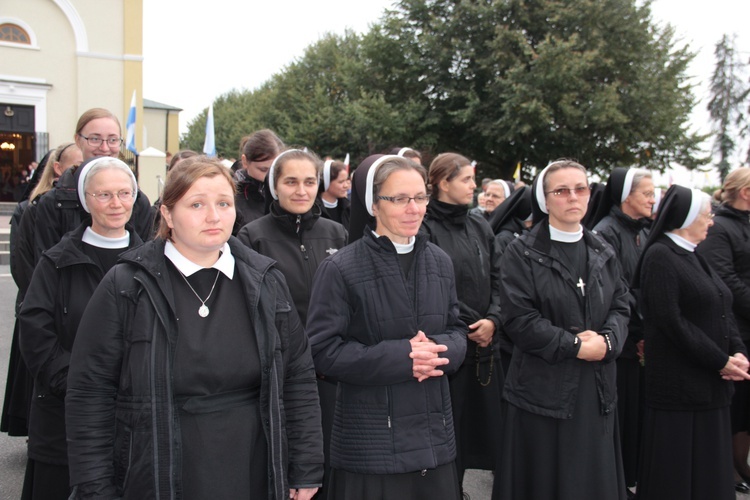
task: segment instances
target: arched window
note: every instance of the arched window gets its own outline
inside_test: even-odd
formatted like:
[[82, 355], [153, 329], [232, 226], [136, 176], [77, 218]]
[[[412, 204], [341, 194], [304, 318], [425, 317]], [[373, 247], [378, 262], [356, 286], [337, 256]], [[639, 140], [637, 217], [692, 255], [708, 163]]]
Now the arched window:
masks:
[[31, 39], [26, 30], [15, 24], [5, 23], [0, 25], [0, 41], [22, 44], [31, 45]]

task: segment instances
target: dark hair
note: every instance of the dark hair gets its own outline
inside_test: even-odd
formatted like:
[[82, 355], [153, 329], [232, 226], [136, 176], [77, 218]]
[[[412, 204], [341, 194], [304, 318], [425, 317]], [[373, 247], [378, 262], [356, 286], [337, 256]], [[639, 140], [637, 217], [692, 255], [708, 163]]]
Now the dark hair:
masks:
[[241, 142], [241, 154], [244, 155], [247, 162], [257, 162], [266, 161], [274, 158], [285, 148], [284, 144], [278, 136], [272, 131], [267, 129], [263, 129], [243, 138]]
[[[202, 155], [187, 158], [179, 162], [168, 172], [165, 186], [161, 198], [161, 205], [171, 211], [177, 203], [193, 185], [196, 181], [203, 177], [212, 178], [218, 176], [223, 176], [232, 188], [233, 194], [236, 188], [230, 170], [222, 165], [219, 160]], [[155, 237], [170, 241], [172, 235], [166, 219], [162, 217]]]
[[192, 157], [199, 156], [199, 153], [192, 150], [187, 149], [185, 150], [181, 150], [174, 154], [171, 159], [168, 166], [167, 171], [169, 171], [180, 161]]
[[330, 167], [330, 180], [332, 181], [337, 179], [341, 171], [346, 171], [348, 166], [341, 161], [332, 161]]
[[311, 152], [299, 150], [290, 150], [292, 151], [284, 152], [278, 157], [274, 165], [274, 173], [273, 179], [269, 179], [269, 182], [273, 182], [274, 189], [276, 189], [278, 180], [283, 174], [284, 167], [289, 160], [306, 160], [312, 163], [315, 169], [315, 176], [319, 183], [320, 181], [320, 176], [323, 168], [323, 164], [318, 156]]
[[453, 180], [459, 173], [462, 168], [466, 166], [470, 166], [471, 162], [465, 157], [456, 153], [442, 153], [433, 160], [429, 167], [429, 186], [432, 198], [437, 199], [439, 194], [439, 183], [444, 180], [449, 181]]

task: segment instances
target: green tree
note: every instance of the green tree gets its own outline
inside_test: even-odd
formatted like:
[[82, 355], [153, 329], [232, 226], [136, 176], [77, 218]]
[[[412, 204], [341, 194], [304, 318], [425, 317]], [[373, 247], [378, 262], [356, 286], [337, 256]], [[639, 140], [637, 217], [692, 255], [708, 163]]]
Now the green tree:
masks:
[[713, 125], [714, 144], [712, 149], [719, 159], [716, 163], [722, 182], [731, 169], [730, 157], [737, 147], [737, 136], [744, 117], [742, 106], [748, 93], [748, 88], [740, 77], [745, 66], [738, 56], [735, 44], [735, 36], [729, 36], [725, 34], [720, 41], [716, 44], [714, 54], [716, 62], [710, 83], [711, 98], [707, 106]]
[[420, 92], [429, 99], [430, 114], [438, 115], [431, 130], [437, 135], [438, 149], [456, 149], [479, 161], [486, 172], [509, 178], [517, 162], [538, 167], [560, 156], [575, 157], [594, 171], [604, 172], [619, 164], [665, 169], [673, 160], [692, 167], [701, 162], [696, 156], [701, 137], [685, 131], [694, 99], [685, 71], [693, 55], [684, 47], [676, 47], [672, 27], [661, 28], [652, 22], [648, 3], [639, 7], [633, 0], [551, 0], [531, 2], [519, 0], [402, 0], [381, 25], [385, 37], [399, 42], [410, 70], [399, 73], [422, 87], [395, 84], [412, 95]]
[[[701, 163], [699, 144], [704, 138], [687, 131], [688, 117], [695, 103], [685, 69], [693, 56], [687, 46], [677, 46], [672, 27], [660, 27], [652, 21], [648, 2], [640, 6], [632, 0], [402, 0], [365, 34], [328, 35], [306, 49], [303, 56], [280, 71], [256, 91], [227, 94], [214, 103], [218, 151], [227, 146], [236, 151], [238, 138], [262, 126], [275, 130], [287, 143], [307, 146], [322, 155], [341, 157], [351, 152], [354, 161], [395, 146], [412, 146], [431, 155], [452, 149], [478, 161], [480, 174], [509, 178], [519, 161], [528, 179], [532, 169], [559, 157], [575, 157], [594, 172], [605, 173], [618, 164], [663, 169], [675, 161], [691, 168]], [[205, 114], [193, 120], [184, 143], [202, 145]], [[219, 131], [224, 121], [230, 129]]]

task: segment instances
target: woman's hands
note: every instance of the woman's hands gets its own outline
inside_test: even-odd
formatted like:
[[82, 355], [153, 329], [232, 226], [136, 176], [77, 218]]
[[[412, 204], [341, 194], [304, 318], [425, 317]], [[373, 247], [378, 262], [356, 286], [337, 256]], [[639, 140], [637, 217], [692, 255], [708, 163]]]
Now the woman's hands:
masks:
[[439, 357], [439, 353], [447, 351], [447, 346], [435, 343], [427, 337], [421, 329], [410, 341], [412, 351], [409, 356], [413, 361], [413, 376], [420, 382], [432, 377], [440, 377], [445, 373], [436, 367], [448, 364], [449, 359]]
[[750, 363], [742, 353], [737, 353], [730, 357], [729, 356], [727, 363], [724, 368], [720, 370], [720, 374], [724, 380], [739, 381], [746, 380], [750, 380], [750, 374], [748, 374], [748, 368], [750, 368]]
[[468, 326], [470, 331], [467, 338], [477, 343], [481, 347], [487, 347], [491, 343], [495, 330], [495, 325], [490, 319], [481, 319], [476, 322]]
[[289, 489], [289, 496], [290, 500], [310, 500], [314, 495], [318, 489], [317, 487], [311, 488]]
[[591, 330], [587, 330], [576, 335], [581, 343], [579, 351], [576, 357], [585, 361], [599, 361], [603, 359], [607, 353], [607, 346], [605, 337]]

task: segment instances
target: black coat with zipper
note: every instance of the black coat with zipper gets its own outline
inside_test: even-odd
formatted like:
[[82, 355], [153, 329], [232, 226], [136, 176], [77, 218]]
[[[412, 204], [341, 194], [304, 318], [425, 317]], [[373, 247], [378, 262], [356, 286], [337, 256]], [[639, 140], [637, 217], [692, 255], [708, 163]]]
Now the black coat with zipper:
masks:
[[403, 272], [396, 249], [387, 237], [375, 238], [367, 226], [362, 237], [322, 263], [316, 275], [311, 297], [307, 328], [317, 371], [339, 382], [331, 443], [331, 467], [363, 474], [395, 474], [435, 468], [455, 461], [456, 450], [448, 376], [432, 377], [420, 383], [413, 377], [410, 340], [420, 330], [433, 341], [449, 348], [439, 356], [449, 358], [449, 364], [440, 367], [446, 375], [456, 372], [464, 359], [466, 344], [466, 325], [460, 320], [455, 290], [455, 277], [450, 258], [423, 235], [416, 235], [412, 267], [407, 275]]
[[[105, 274], [104, 270], [84, 253], [82, 240], [83, 234], [89, 224], [82, 224], [76, 230], [66, 234], [59, 243], [43, 254], [36, 267], [19, 315], [20, 327], [19, 343], [25, 363], [34, 378], [34, 393], [29, 420], [29, 458], [51, 464], [67, 464], [67, 456], [64, 407], [66, 384], [71, 352], [81, 318], [90, 299]], [[140, 239], [131, 229], [130, 248], [140, 244]]]
[[750, 212], [736, 209], [725, 203], [716, 210], [713, 226], [709, 228], [707, 238], [697, 246], [696, 252], [707, 260], [710, 265], [718, 274], [731, 291], [733, 298], [733, 310], [740, 335], [744, 341], [750, 341]]
[[[71, 484], [75, 487], [71, 498], [181, 499], [182, 485], [180, 473], [181, 435], [173, 391], [171, 368], [179, 333], [162, 239], [156, 239], [123, 254], [120, 262], [103, 279], [82, 319], [71, 361], [66, 402]], [[272, 260], [256, 253], [232, 237], [228, 240], [236, 265], [235, 279], [241, 279], [248, 310], [235, 312], [250, 315], [258, 346], [261, 366], [260, 415], [268, 449], [268, 467], [269, 499], [282, 500], [288, 498], [289, 488], [320, 486], [323, 474], [323, 447], [315, 374], [307, 340], [291, 301], [284, 278]]]
[[501, 260], [501, 313], [505, 329], [514, 344], [513, 355], [504, 390], [504, 398], [521, 409], [539, 415], [561, 419], [572, 418], [575, 407], [581, 370], [589, 362], [576, 359], [580, 346], [574, 335], [588, 329], [607, 336], [608, 352], [602, 361], [594, 363], [598, 396], [602, 414], [613, 412], [616, 402], [616, 364], [611, 362], [619, 355], [626, 338], [631, 296], [623, 279], [619, 262], [612, 247], [597, 236], [584, 228], [584, 239], [588, 254], [587, 280], [584, 296], [552, 245], [548, 222], [544, 219], [528, 233], [513, 241], [507, 248]]
[[[460, 317], [463, 322], [470, 325], [481, 319], [490, 319], [495, 326], [495, 332], [499, 331], [501, 325], [499, 299], [499, 260], [492, 229], [484, 217], [470, 213], [468, 206], [444, 203], [433, 199], [428, 206], [421, 230], [431, 241], [447, 253], [452, 261], [456, 277], [456, 290], [459, 301]], [[467, 338], [467, 348], [466, 361], [475, 363], [476, 343]], [[495, 355], [499, 355], [499, 337], [495, 334], [492, 344]]]
[[239, 240], [259, 253], [275, 260], [278, 268], [284, 274], [303, 326], [306, 322], [309, 300], [314, 276], [318, 267], [323, 260], [336, 252], [347, 244], [347, 232], [341, 224], [321, 217], [321, 210], [315, 203], [310, 211], [299, 215], [286, 212], [277, 201], [272, 203], [270, 213], [244, 226], [237, 235]]

